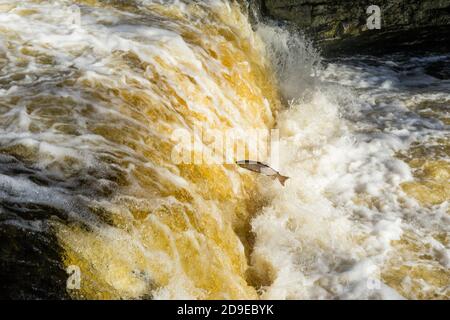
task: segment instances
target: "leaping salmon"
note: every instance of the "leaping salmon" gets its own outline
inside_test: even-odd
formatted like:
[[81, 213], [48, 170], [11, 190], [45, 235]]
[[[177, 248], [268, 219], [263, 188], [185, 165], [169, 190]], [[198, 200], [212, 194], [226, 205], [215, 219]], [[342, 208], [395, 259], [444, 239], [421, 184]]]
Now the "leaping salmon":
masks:
[[281, 175], [279, 172], [267, 165], [258, 161], [248, 160], [243, 160], [239, 161], [236, 161], [236, 164], [245, 169], [255, 172], [263, 174], [270, 177], [278, 179], [280, 183], [284, 186], [286, 181], [290, 178], [289, 177]]

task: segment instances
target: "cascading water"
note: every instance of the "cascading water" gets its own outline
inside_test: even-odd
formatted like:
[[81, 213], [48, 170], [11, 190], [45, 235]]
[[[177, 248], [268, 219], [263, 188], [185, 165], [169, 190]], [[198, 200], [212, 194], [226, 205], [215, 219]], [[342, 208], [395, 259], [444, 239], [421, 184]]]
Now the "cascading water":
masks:
[[[239, 4], [224, 0], [194, 1], [100, 1], [3, 1], [0, 5], [0, 169], [1, 291], [4, 296], [31, 298], [39, 297], [113, 299], [122, 298], [197, 299], [412, 298], [448, 298], [450, 287], [448, 109], [450, 98], [449, 82], [426, 76], [423, 67], [430, 61], [449, 59], [445, 56], [424, 59], [400, 56], [381, 59], [358, 57], [323, 63], [315, 49], [303, 37], [291, 35], [280, 27], [258, 24], [253, 31]], [[290, 177], [285, 187], [267, 177], [257, 176], [232, 164], [178, 164], [173, 162], [174, 132], [181, 128], [192, 134], [192, 139], [207, 149], [209, 145], [198, 136], [197, 127], [218, 131], [278, 128], [279, 132], [279, 170]], [[83, 276], [79, 290], [66, 290], [66, 267], [77, 266]], [[74, 7], [81, 12], [81, 19], [74, 15]]]

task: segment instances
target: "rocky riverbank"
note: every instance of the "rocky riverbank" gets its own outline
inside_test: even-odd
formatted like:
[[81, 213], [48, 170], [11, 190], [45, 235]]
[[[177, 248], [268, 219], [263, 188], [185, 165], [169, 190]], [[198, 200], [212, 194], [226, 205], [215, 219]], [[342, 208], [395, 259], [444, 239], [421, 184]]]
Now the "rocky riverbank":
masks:
[[[368, 53], [379, 54], [405, 50], [449, 51], [450, 47], [450, 0], [357, 0], [353, 1], [309, 0], [251, 0], [253, 6], [261, 10], [261, 15], [278, 21], [283, 21], [295, 28], [299, 28], [312, 37], [319, 45], [326, 55], [361, 53]], [[365, 10], [371, 5], [378, 5], [381, 10], [381, 30], [368, 30], [366, 22], [368, 15]]]

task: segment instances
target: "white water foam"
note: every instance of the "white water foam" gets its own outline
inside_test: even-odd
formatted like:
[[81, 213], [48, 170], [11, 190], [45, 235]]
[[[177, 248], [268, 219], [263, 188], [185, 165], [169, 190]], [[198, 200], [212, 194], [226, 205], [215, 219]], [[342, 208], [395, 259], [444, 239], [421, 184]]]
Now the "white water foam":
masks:
[[[394, 156], [396, 152], [407, 149], [413, 141], [431, 134], [438, 136], [445, 134], [443, 124], [437, 120], [424, 119], [409, 111], [399, 95], [407, 96], [408, 92], [401, 85], [407, 80], [414, 85], [438, 82], [423, 74], [413, 75], [400, 73], [391, 68], [394, 62], [375, 67], [369, 65], [353, 66], [345, 61], [330, 63], [324, 68], [313, 71], [318, 66], [314, 51], [306, 52], [308, 45], [296, 46], [301, 51], [291, 50], [281, 55], [277, 53], [288, 48], [285, 44], [290, 36], [280, 29], [270, 32], [270, 26], [263, 29], [269, 49], [278, 68], [281, 89], [291, 102], [288, 109], [280, 113], [277, 124], [281, 134], [280, 172], [291, 177], [284, 189], [274, 181], [268, 188], [266, 180], [261, 183], [261, 191], [271, 201], [252, 222], [253, 232], [257, 235], [252, 260], [253, 266], [261, 277], [269, 277], [272, 284], [264, 288], [262, 297], [268, 299], [393, 299], [402, 298], [400, 294], [385, 284], [381, 278], [381, 272], [392, 249], [392, 241], [400, 239], [405, 230], [420, 232], [443, 229], [448, 232], [448, 203], [426, 210], [401, 190], [400, 183], [412, 180], [412, 172], [408, 165]], [[447, 266], [448, 250], [442, 243], [430, 240], [443, 265]], [[320, 79], [304, 81], [303, 79], [317, 73]], [[364, 203], [363, 199], [377, 199], [375, 204]], [[313, 93], [309, 98], [302, 95], [306, 89]], [[302, 77], [302, 83], [291, 80]], [[357, 89], [367, 89], [362, 95]], [[299, 99], [295, 99], [296, 85]], [[305, 41], [298, 38], [290, 42]], [[285, 71], [294, 73], [286, 76]]]

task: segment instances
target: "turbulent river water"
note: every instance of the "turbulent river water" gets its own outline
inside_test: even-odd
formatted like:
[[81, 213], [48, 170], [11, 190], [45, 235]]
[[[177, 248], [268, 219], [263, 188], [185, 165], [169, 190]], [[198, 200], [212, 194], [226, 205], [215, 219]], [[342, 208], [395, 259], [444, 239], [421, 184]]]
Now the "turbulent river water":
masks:
[[[51, 1], [0, 1], [0, 296], [15, 298], [135, 299], [337, 299], [450, 298], [450, 81], [428, 71], [434, 66], [449, 66], [450, 55], [396, 55], [380, 58], [360, 56], [327, 61], [304, 39], [278, 27], [260, 23], [252, 27], [238, 4], [222, 0], [196, 1], [117, 0]], [[245, 133], [253, 129], [279, 129], [279, 171], [291, 177], [283, 188], [278, 181], [246, 171], [233, 164], [178, 164], [173, 162], [174, 131], [186, 129], [200, 145], [208, 146], [194, 129], [199, 126], [212, 130], [238, 129]], [[66, 288], [67, 266], [80, 269], [80, 288]]]

